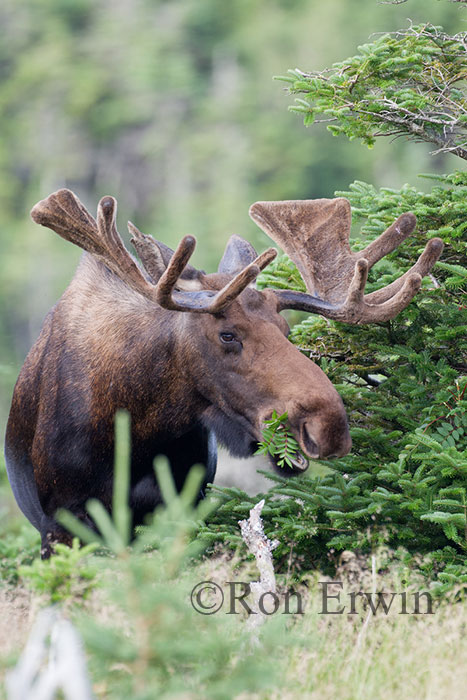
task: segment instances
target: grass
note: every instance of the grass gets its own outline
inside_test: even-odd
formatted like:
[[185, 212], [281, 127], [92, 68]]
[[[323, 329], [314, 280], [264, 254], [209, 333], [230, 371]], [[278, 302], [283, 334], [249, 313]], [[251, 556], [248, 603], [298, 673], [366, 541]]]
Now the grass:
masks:
[[365, 628], [361, 619], [354, 623], [343, 615], [326, 621], [310, 614], [300, 624], [299, 636], [305, 648], [292, 648], [289, 654], [285, 684], [286, 692], [279, 695], [283, 698], [307, 697], [311, 700], [380, 700], [395, 700], [408, 698], [434, 700], [448, 698], [452, 700], [465, 697], [467, 678], [467, 667], [461, 660], [467, 658], [467, 639], [465, 633], [467, 605], [445, 606], [432, 616], [416, 618], [410, 616], [372, 617]]
[[[407, 698], [433, 700], [464, 698], [467, 681], [467, 637], [466, 633], [467, 603], [444, 604], [431, 615], [400, 615], [397, 610], [387, 616], [383, 614], [369, 615], [363, 610], [357, 615], [321, 615], [321, 591], [317, 576], [304, 596], [305, 615], [289, 617], [287, 628], [280, 628], [280, 639], [275, 639], [271, 650], [276, 674], [273, 687], [249, 693], [244, 687], [239, 695], [230, 695], [243, 700], [298, 700], [304, 698], [311, 700], [403, 700]], [[200, 649], [209, 647], [223, 630], [230, 639], [236, 635], [245, 635], [245, 619], [240, 615], [235, 621], [222, 612], [213, 619], [191, 613], [188, 596], [183, 596], [183, 585], [178, 589], [180, 596], [177, 604], [168, 596], [161, 608], [172, 615], [167, 625], [159, 603], [154, 603], [155, 617], [147, 613], [135, 618], [135, 607], [130, 611], [108, 594], [107, 582], [82, 609], [79, 603], [75, 615], [82, 629], [91, 619], [101, 633], [117, 621], [122, 640], [132, 634], [132, 623], [136, 620], [139, 640], [150, 639], [157, 621], [160, 645], [171, 645], [179, 605], [185, 606], [195, 628], [176, 631], [192, 643], [195, 636]], [[30, 626], [29, 613], [30, 605], [38, 607], [37, 599], [31, 598], [22, 585], [1, 590], [0, 648], [10, 667], [23, 644]], [[154, 697], [192, 698], [225, 697], [208, 687], [203, 688], [205, 671], [201, 659], [191, 666], [185, 662], [177, 666], [177, 653], [167, 667], [165, 681], [154, 678]], [[213, 580], [222, 585], [231, 580], [253, 580], [256, 575], [254, 567], [221, 557], [198, 564], [182, 577], [188, 593], [192, 581]], [[129, 685], [123, 684], [117, 670], [124, 664], [115, 661], [108, 664], [108, 672], [103, 671], [101, 664], [90, 663], [97, 698], [126, 698]], [[131, 676], [138, 674], [150, 678], [150, 667], [157, 663], [146, 651], [124, 665], [124, 676], [132, 689]], [[169, 681], [177, 681], [177, 674], [185, 675], [183, 681], [191, 691], [181, 695]], [[256, 671], [261, 671], [264, 661], [262, 649], [258, 654]], [[264, 634], [268, 637], [268, 626], [278, 623], [272, 618], [265, 623]], [[96, 654], [95, 645], [87, 640], [88, 651]], [[123, 571], [117, 585], [125, 587]], [[108, 570], [109, 578], [115, 578], [111, 565]], [[141, 600], [132, 603], [139, 610]]]

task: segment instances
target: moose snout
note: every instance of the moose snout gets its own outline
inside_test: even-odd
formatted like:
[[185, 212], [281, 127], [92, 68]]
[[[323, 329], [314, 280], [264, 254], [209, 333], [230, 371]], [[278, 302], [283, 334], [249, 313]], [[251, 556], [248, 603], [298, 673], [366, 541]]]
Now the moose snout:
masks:
[[[298, 443], [302, 453], [310, 459], [323, 459], [345, 456], [350, 450], [352, 445], [346, 412], [342, 399], [329, 379], [319, 366], [308, 359], [294, 345], [284, 349], [284, 354], [288, 352], [293, 362], [294, 372], [286, 371], [283, 364], [277, 364], [276, 369], [278, 380], [270, 396], [259, 411], [259, 416], [261, 428], [274, 411], [279, 415], [287, 414], [287, 424]], [[298, 468], [302, 472], [301, 464]]]
[[324, 422], [318, 418], [302, 419], [299, 424], [298, 435], [298, 440], [301, 450], [310, 458], [318, 459], [336, 458], [344, 456], [350, 452], [352, 443], [349, 431], [347, 417], [344, 411], [329, 418]]
[[[308, 411], [296, 406], [289, 406], [287, 412], [288, 417], [287, 422], [299, 445], [302, 452], [310, 459], [325, 459], [342, 457], [350, 452], [352, 445], [348, 424], [347, 416], [343, 405], [333, 412], [323, 415], [322, 411], [317, 411], [315, 407]], [[264, 426], [265, 421], [272, 417], [270, 411], [262, 417], [261, 422]]]

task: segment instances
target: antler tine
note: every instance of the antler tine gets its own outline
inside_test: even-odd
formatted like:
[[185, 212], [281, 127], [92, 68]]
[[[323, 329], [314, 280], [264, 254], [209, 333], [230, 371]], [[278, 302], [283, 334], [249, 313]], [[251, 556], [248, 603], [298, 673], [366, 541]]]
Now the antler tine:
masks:
[[263, 270], [277, 257], [277, 250], [274, 248], [269, 248], [257, 257], [253, 264], [258, 266], [261, 272]]
[[144, 268], [155, 285], [165, 271], [166, 267], [160, 250], [156, 242], [152, 236], [143, 233], [130, 221], [128, 221], [128, 229], [132, 237], [130, 240], [138, 255]]
[[442, 253], [444, 246], [443, 241], [439, 238], [432, 238], [427, 244], [423, 252], [419, 257], [416, 263], [403, 275], [390, 284], [383, 288], [366, 295], [367, 302], [371, 304], [380, 304], [389, 300], [401, 289], [410, 275], [416, 273], [422, 278], [427, 275]]
[[116, 214], [117, 204], [115, 198], [108, 196], [104, 196], [99, 202], [97, 214], [97, 227], [100, 235], [105, 245], [105, 255], [103, 258], [103, 262], [122, 279], [134, 289], [153, 301], [155, 297], [155, 287], [146, 280], [134, 260], [126, 249], [116, 227]]
[[116, 200], [108, 196], [102, 198], [98, 206], [97, 223], [74, 193], [67, 189], [61, 189], [36, 204], [31, 211], [31, 216], [34, 221], [53, 230], [66, 240], [71, 242], [98, 258], [122, 279], [134, 289], [148, 298], [153, 299], [155, 290], [153, 286], [146, 281], [138, 267], [124, 246], [115, 226]]
[[[146, 272], [153, 283], [156, 284], [165, 271], [171, 260], [174, 254], [173, 250], [162, 242], [156, 240], [150, 235], [142, 233], [132, 222], [128, 221], [128, 229], [132, 237], [130, 240], [136, 251]], [[187, 263], [182, 273], [183, 278], [187, 280], [193, 280], [198, 279], [200, 272], [194, 267]]]
[[350, 203], [344, 198], [277, 202], [258, 202], [251, 207], [250, 215], [261, 228], [283, 248], [297, 266], [304, 279], [308, 293], [303, 293], [286, 290], [273, 290], [277, 296], [279, 310], [291, 308], [320, 314], [332, 319], [357, 324], [388, 320], [395, 317], [411, 300], [420, 288], [422, 277], [427, 274], [438, 259], [443, 249], [443, 242], [437, 238], [429, 241], [423, 253], [411, 269], [394, 282], [380, 290], [364, 295], [368, 270], [372, 265], [397, 247], [415, 229], [416, 217], [411, 213], [403, 214], [378, 238], [361, 251], [352, 253], [349, 244], [351, 218], [350, 213]]
[[382, 303], [369, 304], [364, 294], [364, 290], [367, 280], [369, 265], [367, 260], [361, 258], [356, 263], [354, 276], [350, 285], [347, 297], [343, 305], [339, 311], [339, 315], [347, 321], [356, 324], [366, 323], [374, 321], [383, 322], [393, 318], [408, 305], [421, 286], [421, 276], [416, 273], [410, 272], [404, 276], [405, 280], [388, 300]]
[[91, 253], [99, 255], [105, 252], [98, 235], [96, 222], [77, 197], [69, 189], [60, 189], [45, 199], [38, 202], [31, 211], [31, 218], [37, 223], [53, 230], [63, 238]]
[[350, 291], [345, 303], [341, 306], [331, 305], [303, 293], [283, 291], [276, 292], [280, 300], [280, 310], [292, 309], [321, 314], [327, 318], [357, 325], [374, 322], [384, 322], [392, 319], [407, 306], [421, 287], [421, 276], [410, 271], [403, 276], [404, 282], [397, 291], [386, 301], [374, 305], [367, 302], [369, 295], [363, 296], [362, 282], [366, 279], [365, 267], [361, 265], [367, 261], [360, 260], [356, 267], [353, 285], [354, 289]]
[[165, 309], [187, 311], [204, 311], [206, 305], [202, 303], [198, 308], [189, 308], [190, 301], [194, 301], [187, 295], [177, 301], [173, 298], [174, 288], [195, 249], [196, 241], [194, 237], [188, 235], [181, 240], [168, 266], [159, 281], [156, 290], [156, 302]]
[[250, 284], [254, 281], [259, 274], [277, 255], [277, 251], [271, 247], [265, 251], [233, 278], [229, 284], [217, 293], [211, 308], [211, 313], [219, 313], [225, 308]]
[[358, 253], [359, 257], [366, 259], [371, 267], [378, 261], [396, 248], [414, 231], [417, 221], [415, 215], [410, 212], [402, 215], [377, 238], [373, 241], [364, 249]]
[[277, 254], [273, 249], [267, 250], [231, 280], [224, 288], [217, 292], [207, 290], [185, 291], [176, 289], [177, 282], [182, 276], [186, 279], [197, 279], [201, 273], [187, 263], [197, 245], [193, 236], [185, 236], [174, 254], [171, 249], [139, 231], [132, 223], [128, 221], [128, 228], [133, 237], [132, 241], [148, 275], [158, 285], [150, 283], [125, 247], [116, 227], [116, 200], [110, 196], [103, 197], [99, 202], [96, 221], [73, 192], [67, 189], [61, 189], [36, 204], [31, 212], [32, 219], [37, 223], [52, 229], [62, 237], [78, 246], [100, 260], [123, 281], [140, 294], [168, 309], [206, 313], [220, 313], [247, 287]]
[[166, 270], [160, 279], [157, 286], [156, 299], [160, 306], [171, 310], [186, 311], [215, 314], [221, 313], [249, 284], [254, 281], [260, 272], [278, 253], [273, 249], [269, 249], [263, 253], [252, 263], [242, 270], [223, 288], [217, 292], [207, 290], [193, 291], [181, 291], [174, 289], [194, 250], [196, 242], [193, 236], [185, 236], [177, 248]]
[[416, 273], [412, 273], [407, 276], [402, 286], [391, 298], [384, 302], [375, 304], [370, 304], [364, 299], [361, 306], [361, 316], [354, 322], [359, 324], [375, 322], [386, 322], [396, 317], [402, 310], [406, 308], [415, 295], [421, 288], [422, 277]]

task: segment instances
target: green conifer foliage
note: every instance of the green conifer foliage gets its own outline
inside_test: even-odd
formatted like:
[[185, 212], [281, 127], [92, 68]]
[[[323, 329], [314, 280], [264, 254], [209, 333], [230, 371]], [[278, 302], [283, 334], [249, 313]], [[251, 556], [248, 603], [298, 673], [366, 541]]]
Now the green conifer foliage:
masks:
[[343, 134], [352, 139], [360, 138], [369, 146], [373, 146], [376, 136], [406, 134], [435, 145], [439, 151], [448, 151], [467, 159], [466, 144], [467, 104], [461, 83], [467, 78], [465, 35], [448, 36], [440, 28], [429, 24], [412, 26], [408, 30], [381, 36], [373, 42], [358, 47], [358, 54], [334, 65], [330, 70], [319, 72], [290, 71], [289, 75], [278, 78], [290, 83], [290, 93], [304, 94], [305, 98], [298, 98], [290, 110], [304, 114], [305, 125], [313, 124], [317, 116], [323, 115], [329, 131], [336, 135]]
[[[343, 398], [349, 415], [353, 447], [350, 456], [320, 464], [329, 468], [325, 476], [315, 476], [312, 470], [294, 479], [267, 474], [274, 484], [267, 494], [263, 512], [268, 536], [275, 536], [281, 543], [275, 552], [278, 565], [302, 573], [320, 567], [331, 572], [342, 549], [370, 551], [383, 544], [395, 552], [407, 552], [412, 563], [442, 593], [461, 590], [467, 582], [467, 236], [467, 172], [455, 172], [448, 175], [424, 175], [435, 182], [427, 194], [408, 184], [397, 190], [355, 181], [346, 192], [335, 192], [351, 201], [354, 223], [361, 227], [351, 243], [358, 249], [377, 237], [401, 214], [411, 210], [417, 217], [418, 227], [405, 243], [371, 269], [366, 291], [371, 292], [393, 281], [408, 269], [429, 238], [439, 236], [445, 241], [444, 255], [409, 306], [392, 321], [360, 327], [309, 316], [294, 326], [289, 339], [326, 372]], [[318, 113], [331, 118], [334, 131], [372, 143], [377, 135], [404, 133], [416, 140], [426, 140], [463, 158], [467, 104], [461, 88], [467, 69], [464, 37], [447, 37], [440, 28], [425, 26], [382, 37], [360, 48], [359, 55], [340, 63], [324, 74], [291, 71], [291, 92], [307, 95], [295, 109], [305, 113], [305, 125]], [[201, 532], [210, 542], [219, 540], [241, 546], [235, 523], [257, 499], [235, 489], [215, 489], [222, 504]], [[282, 255], [262, 275], [260, 285], [304, 291], [303, 281], [291, 260]]]
[[285, 465], [292, 466], [292, 461], [296, 455], [301, 451], [297, 441], [294, 437], [289, 428], [287, 421], [287, 412], [280, 416], [277, 415], [276, 411], [273, 411], [271, 419], [266, 421], [263, 433], [263, 441], [259, 443], [257, 454], [270, 454], [279, 458], [275, 461], [280, 468]]

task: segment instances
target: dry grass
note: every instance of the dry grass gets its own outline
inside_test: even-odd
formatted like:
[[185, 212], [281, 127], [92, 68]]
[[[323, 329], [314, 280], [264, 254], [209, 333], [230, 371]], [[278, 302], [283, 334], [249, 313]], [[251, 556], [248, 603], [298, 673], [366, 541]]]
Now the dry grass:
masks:
[[0, 658], [3, 659], [16, 652], [24, 643], [32, 624], [32, 615], [30, 615], [31, 605], [31, 595], [26, 589], [19, 587], [15, 589], [5, 588], [0, 588]]
[[[460, 700], [465, 697], [467, 685], [467, 603], [441, 606], [433, 615], [400, 615], [400, 604], [388, 614], [369, 615], [362, 609], [358, 615], [322, 615], [322, 588], [316, 581], [304, 596], [305, 614], [294, 619], [284, 640], [286, 655], [282, 689], [276, 693], [241, 696], [250, 700], [300, 700], [407, 700]], [[23, 587], [12, 590], [0, 589], [0, 657], [4, 660], [11, 658], [23, 647], [37, 606]], [[238, 570], [238, 562], [220, 556], [218, 560], [203, 563], [199, 568], [200, 580], [207, 576], [216, 581], [247, 580], [254, 575], [254, 570]], [[106, 610], [98, 594], [94, 602], [96, 616], [106, 621]], [[336, 610], [338, 603], [333, 599], [329, 607]], [[342, 593], [341, 604], [347, 604], [346, 594]]]
[[467, 679], [467, 638], [466, 633], [467, 605], [459, 604], [439, 609], [434, 615], [383, 615], [371, 616], [367, 626], [363, 629], [362, 618], [356, 623], [344, 615], [324, 617], [313, 613], [306, 615], [300, 623], [298, 632], [304, 648], [291, 650], [287, 675], [289, 691], [276, 696], [289, 700], [301, 698], [312, 700], [389, 700], [410, 699], [415, 700], [459, 700], [466, 697]]
[[24, 646], [33, 623], [34, 613], [31, 606], [31, 594], [21, 586], [14, 589], [0, 587], [0, 699], [5, 698], [4, 679], [6, 671], [11, 667], [20, 651]]

